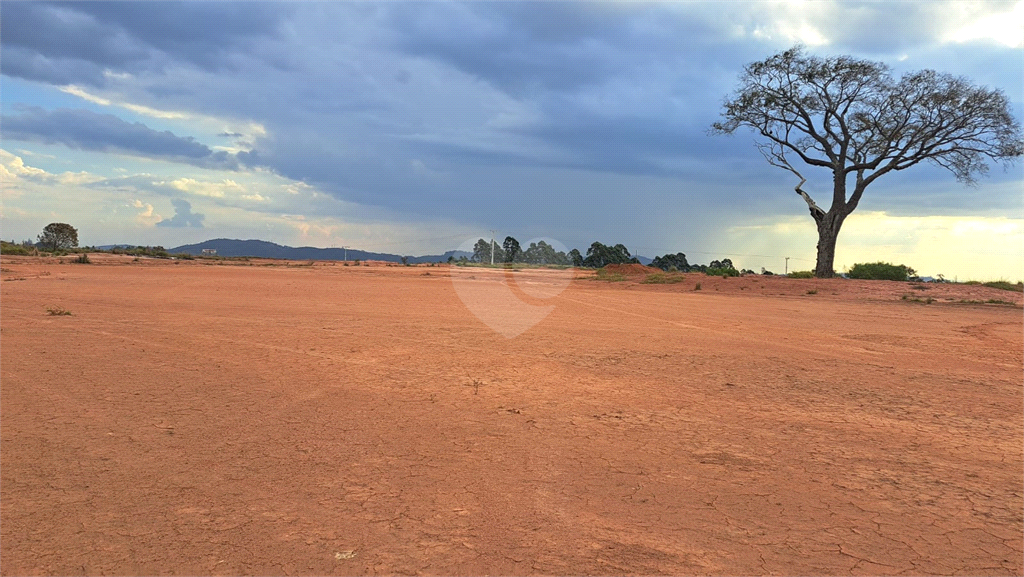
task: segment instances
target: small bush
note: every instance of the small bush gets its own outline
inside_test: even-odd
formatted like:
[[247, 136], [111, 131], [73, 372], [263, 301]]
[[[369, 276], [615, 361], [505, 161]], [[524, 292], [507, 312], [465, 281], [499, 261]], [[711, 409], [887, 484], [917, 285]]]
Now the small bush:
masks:
[[817, 289], [807, 290], [806, 293], [808, 295], [814, 295], [818, 293]]
[[91, 262], [88, 256], [89, 255], [85, 253], [81, 253], [73, 262], [81, 264], [91, 264]]
[[858, 263], [853, 265], [848, 273], [850, 278], [865, 280], [878, 280], [907, 281], [909, 277], [914, 276], [915, 272], [910, 268], [905, 265], [894, 265], [890, 263], [882, 262], [874, 263]]
[[694, 290], [697, 291], [698, 291], [702, 290], [702, 286], [700, 282], [696, 283]]
[[786, 275], [788, 278], [807, 279], [815, 278], [814, 271], [794, 271], [793, 273], [789, 273]]
[[52, 306], [47, 308], [47, 313], [51, 316], [71, 316], [72, 314], [70, 311], [60, 306]]
[[734, 268], [709, 268], [704, 271], [709, 276], [723, 276], [724, 279], [730, 276], [738, 277], [740, 273]]

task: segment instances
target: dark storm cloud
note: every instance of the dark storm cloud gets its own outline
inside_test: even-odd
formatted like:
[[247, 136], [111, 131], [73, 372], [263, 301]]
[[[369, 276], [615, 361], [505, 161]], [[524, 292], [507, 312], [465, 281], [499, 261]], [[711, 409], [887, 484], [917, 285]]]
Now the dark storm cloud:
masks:
[[395, 47], [409, 54], [439, 60], [512, 94], [534, 97], [547, 91], [571, 91], [600, 84], [617, 75], [630, 73], [643, 63], [676, 58], [669, 49], [697, 44], [698, 39], [709, 39], [708, 30], [696, 23], [679, 20], [668, 35], [652, 23], [659, 18], [673, 18], [650, 5], [627, 5], [608, 3], [507, 2], [448, 5], [425, 3], [391, 11]]
[[164, 219], [156, 223], [156, 226], [181, 228], [184, 227], [203, 228], [203, 221], [205, 217], [203, 214], [195, 213], [191, 213], [191, 204], [183, 199], [171, 199], [171, 202], [175, 209], [175, 215], [168, 219]]
[[84, 83], [98, 86], [105, 84], [104, 70], [133, 73], [160, 68], [170, 62], [184, 61], [208, 70], [219, 70], [229, 65], [236, 52], [251, 48], [258, 38], [274, 36], [288, 7], [263, 3], [234, 4], [215, 2], [170, 3], [166, 2], [79, 2], [67, 3], [11, 2], [4, 4], [0, 30], [3, 47], [0, 64], [3, 74], [56, 84]]
[[[810, 50], [818, 54], [848, 54], [889, 62], [897, 71], [939, 67], [1007, 90], [1020, 114], [1019, 52], [981, 43], [941, 45], [935, 40], [944, 8], [924, 3], [877, 4], [815, 3], [798, 7], [757, 3], [470, 2], [466, 3], [91, 3], [41, 4], [3, 3], [2, 74], [55, 83], [105, 84], [104, 70], [145, 74], [110, 82], [117, 100], [262, 124], [267, 136], [246, 135], [260, 150], [259, 164], [289, 178], [304, 181], [340, 199], [414, 214], [486, 221], [534, 222], [537, 203], [551, 198], [559, 207], [578, 206], [574, 216], [594, 222], [623, 196], [647, 186], [647, 178], [668, 182], [657, 194], [692, 197], [693, 211], [755, 211], [748, 199], [768, 189], [796, 213], [806, 212], [787, 174], [768, 166], [753, 147], [753, 134], [709, 138], [706, 133], [744, 65], [789, 47], [795, 40], [778, 30], [808, 22], [832, 42]], [[252, 155], [231, 156], [194, 140], [94, 113], [33, 112], [4, 118], [4, 137], [59, 142], [74, 147], [125, 152], [209, 167], [236, 168], [258, 162]], [[961, 193], [931, 197], [967, 212], [993, 200]], [[916, 198], [913, 179], [878, 191], [877, 197]], [[591, 172], [599, 182], [614, 178], [615, 186], [573, 188], [572, 181], [581, 172]], [[516, 183], [501, 196], [487, 196], [496, 181]], [[219, 138], [243, 138], [228, 122]]]
[[232, 154], [222, 151], [215, 151], [191, 137], [180, 137], [169, 131], [157, 131], [139, 122], [130, 123], [110, 114], [101, 114], [81, 109], [61, 109], [49, 111], [36, 107], [28, 107], [21, 110], [21, 114], [2, 117], [3, 134], [5, 139], [61, 144], [74, 149], [94, 151], [120, 153], [189, 164], [200, 167], [238, 170], [241, 165], [251, 165], [256, 163], [256, 154], [244, 152]]

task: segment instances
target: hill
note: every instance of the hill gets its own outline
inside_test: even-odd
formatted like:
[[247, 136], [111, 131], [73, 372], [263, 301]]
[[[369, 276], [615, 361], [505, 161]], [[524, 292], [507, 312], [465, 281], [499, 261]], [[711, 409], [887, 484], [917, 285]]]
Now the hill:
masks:
[[[242, 240], [221, 238], [172, 248], [167, 252], [200, 255], [204, 249], [215, 249], [218, 256], [268, 258], [290, 260], [344, 260], [347, 256], [347, 260], [376, 260], [401, 263], [402, 255], [372, 252], [354, 249], [305, 247], [291, 247], [260, 240]], [[408, 260], [410, 264], [446, 261], [450, 257], [471, 256], [471, 254], [460, 251], [448, 251], [440, 255], [409, 256]]]

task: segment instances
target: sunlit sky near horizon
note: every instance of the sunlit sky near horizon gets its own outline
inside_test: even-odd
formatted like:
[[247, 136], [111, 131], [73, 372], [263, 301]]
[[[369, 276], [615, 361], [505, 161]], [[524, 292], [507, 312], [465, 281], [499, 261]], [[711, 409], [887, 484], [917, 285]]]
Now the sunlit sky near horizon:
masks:
[[[847, 54], [890, 64], [896, 74], [928, 68], [959, 75], [1007, 93], [1018, 121], [1024, 116], [1024, 2], [397, 2], [377, 3], [165, 2], [63, 3], [5, 1], [0, 8], [0, 122], [1, 236], [6, 240], [34, 239], [48, 222], [67, 222], [78, 228], [82, 245], [127, 244], [175, 246], [216, 238], [256, 238], [293, 246], [347, 247], [400, 254], [437, 254], [479, 237], [553, 238], [584, 253], [591, 242], [621, 243], [645, 257], [684, 251], [692, 263], [730, 257], [738, 267], [776, 271], [813, 269], [817, 232], [790, 174], [768, 165], [754, 147], [752, 133], [711, 137], [707, 132], [744, 66], [802, 42], [811, 55]], [[875, 260], [907, 264], [922, 274], [982, 280], [1024, 280], [1024, 164], [997, 165], [972, 188], [929, 164], [884, 177], [871, 186], [840, 234], [835, 269]], [[807, 167], [807, 191], [827, 206], [830, 173]]]

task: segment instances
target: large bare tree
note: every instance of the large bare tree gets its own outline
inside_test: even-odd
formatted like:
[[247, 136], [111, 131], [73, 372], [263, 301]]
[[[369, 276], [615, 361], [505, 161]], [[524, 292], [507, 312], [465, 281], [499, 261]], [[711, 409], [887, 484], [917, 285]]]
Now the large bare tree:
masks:
[[[974, 186], [978, 176], [987, 173], [989, 161], [1010, 163], [1024, 153], [1021, 126], [1010, 112], [1009, 100], [1001, 90], [976, 86], [964, 78], [928, 70], [906, 74], [896, 80], [886, 64], [841, 56], [823, 58], [808, 54], [799, 46], [744, 67], [738, 90], [725, 102], [721, 121], [712, 125], [712, 134], [731, 134], [741, 127], [748, 127], [760, 136], [755, 145], [770, 164], [792, 172], [801, 182], [794, 188], [805, 200], [818, 229], [816, 277], [832, 277], [837, 237], [844, 220], [855, 210], [866, 188], [883, 175], [929, 161], [950, 171], [958, 181]], [[828, 210], [821, 208], [802, 187], [806, 180], [796, 167], [806, 165], [832, 171], [832, 202]]]

